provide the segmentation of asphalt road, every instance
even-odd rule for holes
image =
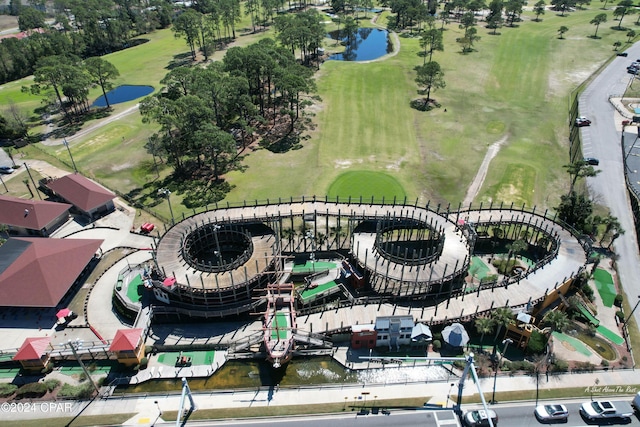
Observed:
[[[303,425],[313,427],[344,427],[360,425],[371,427],[385,427],[390,426],[399,427],[430,426],[428,427],[462,426],[460,421],[452,410],[428,411],[420,411],[392,410],[391,415],[358,415],[351,413],[334,415],[285,418],[275,418],[248,420],[205,421],[195,421],[189,420],[188,425],[193,426],[229,426],[246,427],[259,425],[264,426],[294,426]],[[498,426],[503,427],[537,427],[550,424],[540,423],[533,414],[534,404],[509,403],[492,406],[499,418]],[[618,420],[613,420],[609,422],[596,422],[588,423],[583,420],[579,413],[579,408],[582,402],[571,401],[563,402],[569,410],[569,419],[567,423],[559,423],[566,427],[575,427],[604,425],[611,426],[619,425],[634,426],[640,426],[640,421],[635,415],[630,421]],[[156,423],[155,426],[169,425],[169,423]]]
[[[595,203],[603,204],[609,208],[613,216],[617,217],[625,233],[614,242],[614,249],[619,258],[617,263],[619,278],[632,306],[637,301],[635,296],[640,295],[636,280],[640,277],[640,258],[632,213],[625,182],[621,144],[621,132],[617,130],[614,118],[615,109],[608,100],[609,96],[623,94],[631,79],[625,68],[640,56],[640,44],[636,44],[627,50],[628,57],[617,57],[597,76],[580,97],[580,114],[589,117],[592,121],[591,126],[581,128],[584,157],[596,157],[601,161],[598,167],[601,171],[596,177],[588,178],[587,182],[591,196]],[[634,313],[636,323],[640,323],[640,309]],[[628,138],[635,137],[634,133],[626,132]],[[627,131],[636,131],[636,127],[627,127]],[[640,84],[637,80],[636,85]]]

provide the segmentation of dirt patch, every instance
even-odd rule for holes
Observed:
[[[2,31],[10,29],[17,29],[18,27],[18,17],[14,16],[2,15],[0,15],[0,31]]]

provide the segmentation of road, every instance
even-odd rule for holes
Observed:
[[[608,99],[610,95],[623,94],[630,80],[625,68],[636,58],[640,58],[640,44],[636,44],[627,50],[629,57],[616,57],[589,85],[580,97],[580,114],[591,118],[592,126],[581,128],[583,145],[583,155],[600,159],[599,167],[601,171],[596,177],[588,178],[587,182],[592,199],[596,203],[609,207],[612,216],[617,217],[625,233],[614,242],[614,249],[619,258],[617,262],[619,279],[629,299],[630,304],[634,304],[639,293],[636,282],[640,274],[640,259],[633,217],[625,182],[622,151],[620,143],[621,133],[615,125],[615,110]],[[634,313],[636,323],[640,323],[640,310]]]
[[[187,425],[194,426],[226,426],[247,427],[259,425],[264,426],[296,426],[301,424],[304,419],[304,426],[321,427],[345,427],[359,425],[370,427],[385,427],[391,425],[398,427],[430,426],[429,427],[461,426],[461,422],[452,410],[422,411],[392,410],[391,415],[358,415],[352,412],[343,414],[320,416],[311,416],[288,418],[273,418],[249,420],[195,421],[190,420]],[[491,407],[496,411],[499,418],[499,426],[514,427],[537,427],[548,424],[541,424],[533,414],[534,404],[510,403]],[[615,425],[640,426],[640,421],[637,417],[633,417],[630,422],[622,420],[613,420],[608,423],[586,423],[579,414],[579,408],[582,402],[571,401],[565,402],[570,414],[568,422],[560,424],[567,427],[579,427],[591,425]],[[164,423],[160,422],[153,425],[175,425],[175,423]]]

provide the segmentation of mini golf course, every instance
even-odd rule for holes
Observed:
[[[168,352],[159,354],[157,360],[160,363],[170,366],[176,366],[177,361],[180,356],[191,358],[191,363],[194,365],[209,365],[213,363],[214,359],[215,351],[213,350],[209,350],[207,351],[195,351],[173,352]]]
[[[611,275],[608,271],[599,268],[594,271],[593,276],[594,282],[595,280],[596,287],[604,305],[607,307],[612,307],[614,303],[617,292]]]
[[[312,289],[308,289],[300,292],[301,299],[306,302],[306,301],[323,292],[335,287],[340,286],[335,281],[331,281],[326,283],[318,285],[318,286]]]
[[[127,286],[127,296],[131,301],[135,303],[140,302],[143,292],[143,281],[140,275],[136,275]]]

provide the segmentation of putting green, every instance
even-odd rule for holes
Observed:
[[[613,281],[611,274],[607,271],[603,269],[598,268],[593,272],[593,277],[599,294],[603,302],[606,307],[612,307],[617,293]]]
[[[560,341],[569,345],[565,346],[586,356],[591,356],[592,352],[588,348],[583,342],[577,339],[567,335],[554,331],[552,335]]]
[[[209,365],[213,363],[214,359],[215,352],[213,349],[208,351],[188,351],[182,352],[182,356],[189,358],[190,356],[192,365]],[[177,361],[181,354],[180,352],[168,352],[159,354],[157,361],[165,365],[174,366],[176,365]]]
[[[295,264],[292,268],[292,273],[303,273],[318,272],[332,269],[336,268],[336,264],[331,262],[314,262],[308,261],[303,264]]]
[[[471,261],[471,266],[470,264],[469,272],[476,278],[480,280],[484,279],[488,275],[489,271],[489,267],[484,263],[480,257],[474,256]]]
[[[138,302],[142,299],[143,286],[143,282],[141,276],[137,275],[127,286],[127,297],[133,302]]]
[[[308,289],[300,293],[300,295],[303,300],[307,300],[313,296],[333,287],[338,286],[338,285],[335,281],[331,281],[317,286],[316,288],[312,289]]]
[[[623,338],[613,331],[601,325],[599,325],[596,329],[598,333],[612,342],[617,345],[621,345],[625,342]]]
[[[338,197],[342,200],[349,197],[356,198],[363,197],[363,200],[369,199],[373,196],[376,200],[380,200],[384,197],[386,201],[391,201],[395,198],[399,201],[403,201],[406,196],[406,194],[401,184],[393,177],[385,173],[370,171],[349,171],[338,176],[330,186],[327,194],[330,199]]]

